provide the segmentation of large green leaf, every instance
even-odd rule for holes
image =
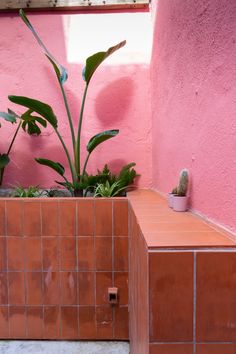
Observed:
[[[41,130],[39,126],[37,125],[39,124],[46,128],[47,124],[47,122],[46,120],[42,118],[37,116],[33,116],[32,114],[33,110],[29,109],[21,116],[22,122],[23,120],[22,126],[23,130],[28,132],[28,134],[33,135],[39,135],[41,132]]]
[[[87,58],[85,67],[83,70],[83,76],[84,82],[85,80],[87,84],[89,83],[94,73],[100,64],[108,57],[116,51],[122,47],[126,44],[126,41],[123,41],[118,44],[114,46],[109,48],[106,52],[99,52]]]
[[[43,117],[55,128],[57,128],[57,118],[52,109],[49,105],[40,101],[26,97],[22,96],[16,96],[10,95],[12,96],[8,96],[9,100],[12,102],[28,108],[29,109],[39,114]]]
[[[10,161],[9,156],[6,154],[0,154],[0,169],[4,168]]]
[[[57,61],[53,56],[48,50],[44,44],[36,31],[29,20],[25,13],[22,9],[20,9],[19,14],[22,19],[27,26],[31,31],[38,43],[42,49],[44,53],[51,63],[52,64],[55,71],[58,79],[61,84],[64,84],[66,81],[68,77],[67,70],[60,64]]]
[[[87,151],[90,153],[100,144],[105,141],[111,138],[116,136],[119,132],[119,130],[106,130],[108,131],[104,131],[92,137],[87,145]]]
[[[51,160],[42,158],[35,158],[35,159],[39,164],[47,166],[51,168],[61,175],[62,176],[64,176],[65,170],[63,166],[58,162],[55,162]]]

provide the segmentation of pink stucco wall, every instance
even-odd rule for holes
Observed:
[[[162,192],[169,192],[176,183],[180,169],[185,167],[190,170],[191,178],[191,196],[192,208],[208,217],[235,231],[236,225],[236,81],[236,0],[159,0],[156,14],[152,66],[152,101],[153,137],[153,186]]]
[[[138,182],[140,186],[148,187],[151,183],[151,137],[149,64],[145,63],[127,63],[123,60],[119,65],[119,54],[122,58],[122,50],[116,53],[117,59],[117,64],[109,65],[104,64],[96,73],[91,82],[86,105],[82,141],[84,147],[89,139],[98,132],[109,129],[120,129],[120,134],[112,140],[106,142],[93,153],[88,168],[89,172],[96,172],[97,168],[101,169],[107,162],[115,172],[126,163],[133,161],[137,163],[136,169],[141,175]],[[49,103],[57,114],[59,121],[59,129],[65,139],[66,143],[70,144],[70,134],[61,95],[53,71],[41,52],[31,33],[19,18],[18,14],[0,14],[0,21],[1,30],[0,37],[0,110],[5,111],[7,107],[16,108],[20,113],[21,109],[8,102],[7,98],[9,94],[29,96]],[[32,158],[37,157],[42,157],[51,159],[67,165],[64,153],[58,140],[52,129],[47,128],[40,137],[30,137],[22,132],[18,137],[11,156],[12,162],[6,170],[4,185],[19,183],[26,186],[31,184],[49,187],[55,185],[54,178],[58,179],[58,175],[46,167],[38,165]],[[69,77],[65,87],[68,95],[75,123],[78,121],[79,111],[84,85],[81,76],[83,62],[68,62],[67,46],[68,42],[68,35],[65,31],[64,21],[66,16],[67,24],[75,15],[80,22],[80,14],[64,14],[60,13],[52,14],[45,12],[28,15],[49,49],[62,64],[68,69]],[[78,44],[87,40],[91,55],[95,52],[93,47],[99,42],[99,50],[106,50],[107,46],[103,39],[96,36],[96,29],[90,21],[82,33],[77,34]],[[3,123],[0,133],[0,152],[4,152],[13,133],[12,126]],[[119,21],[113,23],[107,31],[116,37],[120,29],[124,30]],[[88,41],[85,33],[90,34]],[[104,21],[101,16],[101,26]]]

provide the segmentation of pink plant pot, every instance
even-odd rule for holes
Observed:
[[[171,208],[173,208],[173,200],[174,194],[173,193],[169,193],[168,196],[168,206]]]
[[[183,212],[188,210],[188,198],[186,195],[185,197],[181,196],[174,195],[173,198],[173,210],[179,212]]]

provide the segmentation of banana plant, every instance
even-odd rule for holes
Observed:
[[[40,117],[35,116],[31,116],[31,111],[27,110],[22,116],[17,115],[13,110],[8,109],[8,112],[0,112],[0,118],[4,119],[4,120],[13,124],[17,124],[16,128],[11,141],[8,148],[5,153],[0,153],[0,186],[2,186],[5,169],[10,162],[10,154],[20,129],[21,128],[30,135],[38,135],[42,132],[38,124],[39,124],[46,128],[48,122]],[[1,128],[1,123],[0,126]]]
[[[83,166],[81,166],[81,135],[84,112],[86,98],[89,84],[96,70],[104,60],[126,44],[126,41],[123,41],[103,52],[99,52],[87,58],[85,66],[82,73],[83,80],[85,81],[85,86],[80,111],[77,127],[73,125],[70,109],[64,88],[64,85],[68,78],[67,70],[60,64],[58,62],[48,50],[29,20],[23,10],[19,10],[20,17],[31,31],[42,50],[45,55],[54,69],[63,98],[70,130],[72,145],[72,149],[73,153],[71,154],[58,128],[58,120],[52,108],[47,104],[29,97],[19,96],[9,96],[9,100],[14,103],[22,106],[28,109],[28,114],[37,113],[40,117],[51,125],[58,137],[66,155],[69,165],[72,182],[67,179],[64,166],[58,162],[43,158],[37,158],[35,159],[39,164],[47,166],[51,168],[59,174],[63,179],[63,181],[56,182],[63,185],[71,191],[74,196],[82,196],[83,194],[81,187],[86,171],[87,165],[91,154],[97,146],[109,139],[113,138],[119,133],[119,129],[108,130],[98,133],[90,139],[87,145],[87,156],[84,162]]]

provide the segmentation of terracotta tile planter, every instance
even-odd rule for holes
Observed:
[[[128,339],[128,235],[128,198],[100,199],[82,199],[68,198],[46,199],[8,199],[0,199],[0,338],[57,339]],[[119,290],[119,301],[117,305],[110,305],[108,301],[108,287],[118,286]]]

